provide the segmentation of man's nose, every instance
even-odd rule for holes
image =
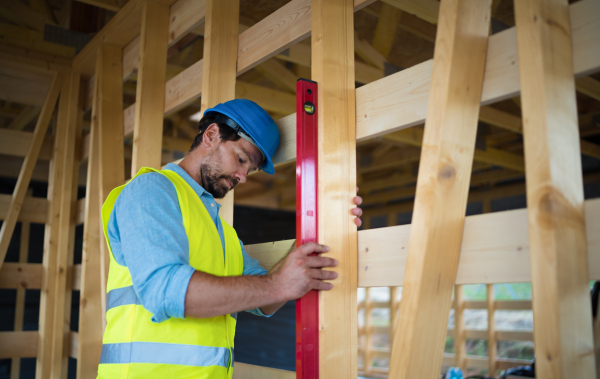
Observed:
[[[238,178],[238,182],[241,183],[245,183],[246,181],[246,173],[240,172],[239,171],[234,175],[237,180]]]

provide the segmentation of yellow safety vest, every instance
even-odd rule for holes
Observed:
[[[107,321],[97,378],[145,378],[194,378],[219,379],[232,377],[233,354],[236,314],[201,319],[189,318],[171,318],[160,323],[151,322],[152,314],[144,308],[134,289],[128,268],[117,263],[112,253],[107,233],[108,221],[116,200],[125,185],[112,190],[102,208],[103,229],[110,253],[110,266],[107,287]],[[222,220],[225,244],[225,259],[220,238],[214,223],[199,197],[184,179],[175,172],[168,170],[160,171],[143,167],[134,178],[149,172],[157,172],[167,177],[175,186],[189,245],[189,262],[194,269],[218,276],[240,276],[243,271],[243,260],[240,243],[235,230]]]

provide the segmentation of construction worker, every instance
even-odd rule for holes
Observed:
[[[279,144],[279,133],[273,119],[257,104],[247,100],[232,100],[205,111],[198,127],[199,132],[189,152],[179,164],[168,164],[164,170],[142,168],[129,183],[112,190],[102,209],[103,226],[110,253],[110,267],[107,285],[106,314],[107,322],[98,372],[98,378],[232,378],[234,338],[237,312],[246,310],[260,316],[270,316],[286,302],[300,297],[310,290],[329,290],[334,286],[325,280],[336,279],[337,273],[322,269],[337,266],[336,260],[321,255],[330,249],[312,242],[301,246],[291,252],[268,272],[246,253],[234,229],[218,216],[220,206],[214,199],[222,198],[239,183],[245,183],[247,174],[259,168],[270,174],[274,173],[272,158]],[[354,208],[355,224],[360,225],[361,208]],[[358,206],[362,199],[355,197],[353,202]]]

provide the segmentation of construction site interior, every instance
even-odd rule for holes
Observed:
[[[158,168],[183,158],[191,146],[203,109],[236,97],[258,102],[273,118],[282,133],[275,174],[255,173],[223,201],[223,218],[234,225],[248,252],[267,269],[285,255],[296,239],[296,81],[302,77],[319,83],[319,235],[342,263],[335,289],[321,298],[320,378],[433,378],[455,365],[466,374],[500,378],[506,370],[535,362],[539,378],[596,378],[600,349],[600,321],[590,296],[600,269],[600,0],[513,0],[159,0],[1,0],[0,5],[0,293],[0,378],[95,378],[102,341],[108,253],[101,230],[100,206],[111,189],[124,183],[143,166]],[[240,314],[237,327],[234,378],[293,378],[296,365],[295,304],[290,302],[270,319]],[[363,224],[357,232],[347,220],[348,200],[356,185],[362,198]],[[528,22],[527,11],[551,21],[541,26]],[[411,284],[410,306],[402,307],[408,279]],[[463,82],[472,88],[465,93],[458,89]]]

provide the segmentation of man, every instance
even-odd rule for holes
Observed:
[[[274,173],[272,158],[279,144],[279,132],[273,120],[259,105],[247,100],[232,100],[207,110],[199,123],[199,132],[189,152],[179,165],[170,164],[162,171],[144,168],[127,184],[112,191],[102,209],[103,226],[110,252],[110,267],[107,285],[107,323],[98,373],[98,378],[232,378],[233,348],[237,312],[247,310],[259,316],[271,315],[287,301],[299,298],[311,289],[330,290],[333,284],[323,281],[337,278],[337,273],[322,269],[338,265],[334,259],[310,253],[322,254],[330,250],[326,246],[310,243],[298,247],[268,272],[246,253],[234,229],[217,216],[220,206],[214,199],[224,197],[228,191],[245,182],[248,174],[259,168],[270,174]],[[362,211],[355,207],[352,213],[359,217]],[[355,204],[360,204],[360,198],[355,197]]]

